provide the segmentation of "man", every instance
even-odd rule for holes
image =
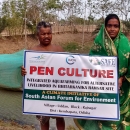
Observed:
[[[39,44],[35,46],[30,48],[30,50],[39,51],[48,51],[59,52],[63,52],[63,51],[62,47],[57,45],[53,45],[51,44],[52,38],[52,29],[50,24],[43,21],[41,22],[39,22],[37,26],[37,35],[39,42]],[[49,130],[49,121],[50,117],[42,116],[36,116],[39,121],[40,121],[41,129],[42,130]],[[59,117],[55,117],[56,120],[57,130],[65,130],[65,123],[63,118]],[[25,69],[22,65],[21,72],[22,76],[26,75],[27,71],[26,73],[26,67]]]

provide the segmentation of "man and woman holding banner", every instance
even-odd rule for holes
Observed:
[[[106,17],[105,21],[97,35],[94,41],[94,43],[89,53],[89,55],[94,56],[92,55],[103,56],[117,56],[118,58],[118,72],[119,70],[118,77],[119,77],[118,82],[119,92],[120,110],[120,120],[118,121],[104,121],[100,120],[80,119],[74,119],[75,122],[79,129],[84,130],[130,130],[130,83],[129,85],[130,79],[130,42],[122,32],[121,27],[121,23],[118,16],[115,14],[110,14]],[[50,46],[51,40],[51,33],[50,26],[47,26],[46,30],[45,28],[42,24],[42,29],[40,25],[39,26],[39,40],[47,44],[43,46],[43,44],[39,45],[33,49],[31,50],[37,50],[38,52],[41,47],[45,48],[44,51],[57,51],[61,52],[62,50],[60,47]],[[65,129],[64,123],[63,120],[61,125],[64,127],[57,129],[60,130]],[[22,68],[22,74],[25,75],[25,70],[26,69]],[[46,126],[48,126],[46,130],[47,130],[49,129],[49,124]],[[47,38],[41,38],[43,37],[42,36]],[[41,127],[43,129],[45,130],[45,129]],[[59,48],[61,49],[56,49]]]

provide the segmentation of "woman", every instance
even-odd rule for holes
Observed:
[[[120,121],[100,121],[88,120],[76,119],[75,122],[80,129],[83,130],[130,130],[130,91],[129,78],[128,78],[130,74],[130,44],[127,38],[121,32],[121,24],[119,19],[117,15],[115,14],[110,14],[106,17],[105,21],[105,25],[102,26],[98,34],[95,39],[94,44],[91,49],[90,51],[90,55],[112,56],[118,56],[119,60],[119,76],[118,83],[120,94]],[[129,70],[128,68],[129,66]]]

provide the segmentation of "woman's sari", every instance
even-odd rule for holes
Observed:
[[[91,49],[89,54],[92,55],[111,56],[118,56],[119,64],[119,78],[121,77],[125,77],[125,79],[123,82],[122,86],[119,91],[120,91],[120,121],[97,121],[93,120],[77,119],[74,120],[80,130],[130,130],[130,83],[129,85],[130,79],[130,44],[128,40],[123,33],[122,34],[120,30],[118,34],[118,35],[112,42],[112,40],[109,36],[104,26],[105,25],[103,25],[96,37],[94,43],[94,44]]]

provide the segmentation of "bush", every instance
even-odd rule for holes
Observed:
[[[64,50],[64,51],[68,52],[75,53],[88,54],[90,50],[93,43],[93,41],[88,42],[84,43],[84,46],[81,45],[81,43],[79,44],[75,42],[70,42],[63,45],[62,46]]]
[[[77,52],[80,48],[79,44],[75,42],[70,42],[68,43],[67,43],[63,45],[63,49],[67,52]]]

